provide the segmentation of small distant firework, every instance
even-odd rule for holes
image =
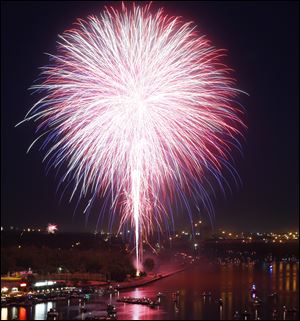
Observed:
[[[55,234],[58,230],[57,225],[49,223],[47,227],[47,230],[48,234]]]

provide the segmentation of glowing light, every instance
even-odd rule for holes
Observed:
[[[56,284],[55,283],[57,282],[53,281],[43,281],[39,282],[37,282],[33,285],[36,287],[49,286]]]
[[[55,234],[58,230],[57,225],[56,225],[49,223],[47,227],[47,230],[48,234]]]
[[[231,164],[231,149],[240,149],[239,139],[244,126],[241,120],[241,109],[235,99],[241,91],[234,88],[235,81],[230,77],[231,70],[220,61],[225,51],[215,49],[205,37],[197,33],[192,23],[183,23],[179,17],[170,17],[160,10],[153,14],[148,6],[134,6],[129,10],[124,4],[121,10],[107,8],[99,17],[91,16],[86,21],[78,20],[75,28],[65,31],[59,38],[57,55],[50,55],[51,63],[42,69],[41,82],[33,85],[32,89],[44,95],[27,114],[22,122],[31,120],[38,121],[38,129],[41,134],[31,145],[28,150],[39,140],[43,138],[42,149],[46,150],[45,160],[49,168],[60,169],[64,163],[66,168],[60,183],[74,183],[70,201],[78,194],[80,199],[90,198],[84,212],[88,216],[93,203],[101,197],[111,202],[109,207],[112,220],[116,211],[120,212],[120,230],[128,221],[134,231],[137,275],[140,269],[142,239],[154,231],[154,222],[161,230],[163,223],[169,224],[175,197],[178,207],[185,207],[191,216],[188,200],[200,204],[211,215],[213,211],[209,195],[213,194],[210,179],[214,180],[222,189],[222,171],[228,171],[236,180],[237,176]]]

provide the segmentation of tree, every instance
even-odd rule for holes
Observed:
[[[144,266],[147,271],[152,271],[154,269],[155,263],[153,259],[151,258],[147,258],[144,262],[143,266]]]

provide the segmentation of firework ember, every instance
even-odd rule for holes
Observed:
[[[221,186],[223,169],[234,173],[230,155],[233,148],[239,149],[240,129],[244,127],[241,118],[241,110],[235,100],[240,91],[234,88],[235,81],[230,76],[231,70],[222,63],[223,50],[216,50],[206,38],[198,33],[192,23],[186,23],[177,17],[170,17],[161,10],[153,12],[149,5],[127,7],[123,5],[121,9],[108,8],[99,16],[91,16],[86,20],[78,20],[73,29],[68,30],[59,36],[57,55],[50,55],[50,64],[42,68],[41,80],[31,88],[44,96],[28,112],[23,122],[33,120],[37,122],[40,135],[29,148],[40,139],[44,139],[42,147],[45,151],[45,159],[49,165],[58,169],[63,165],[65,169],[61,181],[75,184],[70,199],[78,192],[80,199],[89,198],[85,213],[89,212],[94,201],[101,198],[105,200],[104,207],[112,220],[119,212],[119,226],[129,223],[135,232],[135,246],[138,274],[140,270],[142,240],[157,226],[172,222],[172,209],[181,205],[189,211],[189,201],[200,203],[211,212],[210,197],[213,187],[212,179]]]

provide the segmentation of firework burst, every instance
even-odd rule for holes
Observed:
[[[55,234],[58,230],[58,229],[57,225],[49,223],[47,227],[47,229],[46,229],[48,234]]]
[[[172,204],[182,204],[188,209],[188,200],[202,203],[211,212],[208,187],[212,177],[220,185],[223,169],[232,171],[230,155],[232,148],[239,148],[240,130],[243,126],[240,107],[234,101],[239,91],[234,88],[234,81],[230,75],[230,70],[221,62],[224,51],[215,49],[204,36],[199,35],[192,23],[183,23],[179,17],[170,17],[161,10],[152,13],[149,6],[134,6],[129,9],[124,4],[121,9],[108,8],[99,16],[90,16],[86,21],[78,20],[73,29],[68,30],[58,37],[58,54],[50,55],[50,64],[42,68],[41,80],[31,88],[44,95],[26,115],[24,121],[34,120],[38,122],[39,136],[30,147],[39,139],[44,139],[42,147],[45,151],[44,161],[58,169],[64,164],[66,169],[60,182],[74,183],[71,200],[78,190],[80,199],[90,197],[85,212],[89,211],[94,201],[100,198],[105,199],[104,206],[111,212],[111,219],[117,211],[120,215],[120,227],[129,222],[135,231],[137,266],[139,272],[141,237],[146,238],[153,230],[154,225],[161,226],[165,218],[170,221]]]

